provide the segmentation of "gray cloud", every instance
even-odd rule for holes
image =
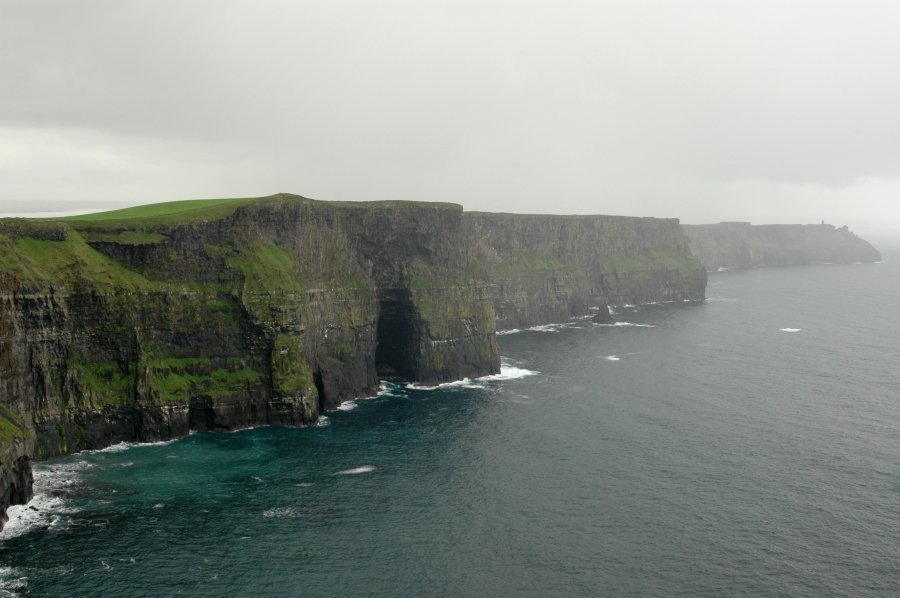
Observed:
[[[323,199],[403,199],[457,201],[470,209],[677,216],[692,222],[737,219],[761,222],[827,220],[858,227],[900,229],[900,210],[892,202],[900,186],[900,36],[896,35],[900,6],[891,1],[792,1],[648,0],[636,2],[412,0],[198,1],[0,0],[0,211],[121,205],[189,197],[245,196],[290,191]]]

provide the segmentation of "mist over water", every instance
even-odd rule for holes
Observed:
[[[380,396],[328,413],[323,426],[300,429],[263,428],[227,434],[194,434],[180,441],[146,446],[126,445],[37,464],[37,511],[18,508],[0,542],[0,595],[289,595],[354,595],[571,596],[677,594],[889,594],[900,585],[900,463],[896,304],[900,291],[900,264],[886,251],[885,264],[730,271],[710,274],[707,303],[618,309],[617,319],[634,325],[596,326],[585,320],[500,335],[505,375],[432,388],[386,385]]]

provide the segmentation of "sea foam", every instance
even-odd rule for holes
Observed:
[[[355,475],[369,473],[375,471],[376,467],[372,465],[366,465],[354,468],[340,471],[336,472],[331,475]]]
[[[498,381],[519,379],[539,374],[539,372],[522,368],[512,365],[507,365],[501,364],[501,372],[498,374],[488,375],[477,379],[477,381]]]
[[[27,589],[27,576],[23,575],[19,570],[9,567],[0,567],[0,597],[13,596],[20,595],[18,591]]]
[[[539,372],[519,367],[510,360],[502,357],[501,360],[501,373],[488,375],[473,379],[468,378],[464,378],[460,380],[443,383],[432,386],[427,386],[414,383],[407,383],[406,388],[414,390],[431,390],[461,388],[474,389],[484,388],[487,382],[514,380],[539,374]]]
[[[527,329],[528,331],[539,332],[558,332],[563,328],[567,327],[568,323],[561,323],[557,324],[551,323],[552,324],[540,325],[532,326]]]
[[[481,387],[469,378],[463,378],[464,379],[439,384],[431,386],[417,384],[413,382],[406,384],[406,388],[414,390],[422,390],[427,391],[440,389],[461,388],[479,388]]]
[[[163,446],[171,444],[180,440],[180,437],[166,440],[147,442],[125,442],[125,441],[100,449],[91,449],[82,451],[80,452],[88,454],[97,453],[112,453],[123,452],[132,448]]]
[[[288,518],[297,516],[295,510],[289,507],[282,507],[270,509],[263,511],[262,516],[265,518]]]
[[[7,513],[8,520],[0,534],[0,540],[16,537],[37,529],[56,527],[65,521],[67,516],[79,511],[68,506],[60,494],[77,486],[80,481],[80,472],[92,466],[89,462],[81,460],[76,462],[53,464],[39,464],[34,469],[34,495],[27,505],[14,505],[8,508]]]

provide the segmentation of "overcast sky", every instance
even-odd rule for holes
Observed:
[[[0,0],[0,212],[116,207],[174,199],[265,195],[285,191],[323,200],[450,200],[473,210],[675,216],[685,221],[830,222],[863,232],[900,230],[900,1],[700,0],[533,1],[521,0],[254,0],[250,1]]]

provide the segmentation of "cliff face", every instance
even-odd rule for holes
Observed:
[[[519,328],[543,323],[565,321],[571,317],[602,310],[608,305],[638,304],[663,301],[704,300],[707,275],[702,265],[690,252],[688,241],[675,219],[638,218],[606,216],[546,216],[471,212],[464,215],[467,235],[474,260],[493,284],[493,299],[498,329]]]
[[[268,198],[173,203],[54,221],[0,219],[0,510],[31,497],[31,460],[107,446],[122,441],[149,441],[183,436],[190,430],[227,430],[261,424],[292,425],[316,423],[321,412],[351,398],[375,394],[379,377],[392,376],[432,383],[499,372],[495,328],[554,322],[617,304],[704,298],[705,274],[675,220],[466,214],[457,205],[401,202],[359,203],[318,202],[283,194]]]
[[[880,261],[881,257],[878,251],[867,242],[849,231],[846,226],[839,228],[827,224],[813,225],[754,225],[744,222],[728,222],[708,225],[683,225],[685,233],[690,237],[693,251],[711,271],[719,268],[800,265],[818,263],[851,263]]]
[[[259,424],[307,424],[316,422],[321,411],[348,399],[376,393],[379,375],[397,375],[430,383],[499,372],[499,359],[489,287],[485,281],[467,275],[468,261],[459,206],[435,204],[333,204],[286,196],[234,205],[231,209],[169,218],[56,222],[9,220],[0,223],[0,509],[30,497],[30,460],[134,440],[147,441],[182,436],[190,430],[227,430]]]

